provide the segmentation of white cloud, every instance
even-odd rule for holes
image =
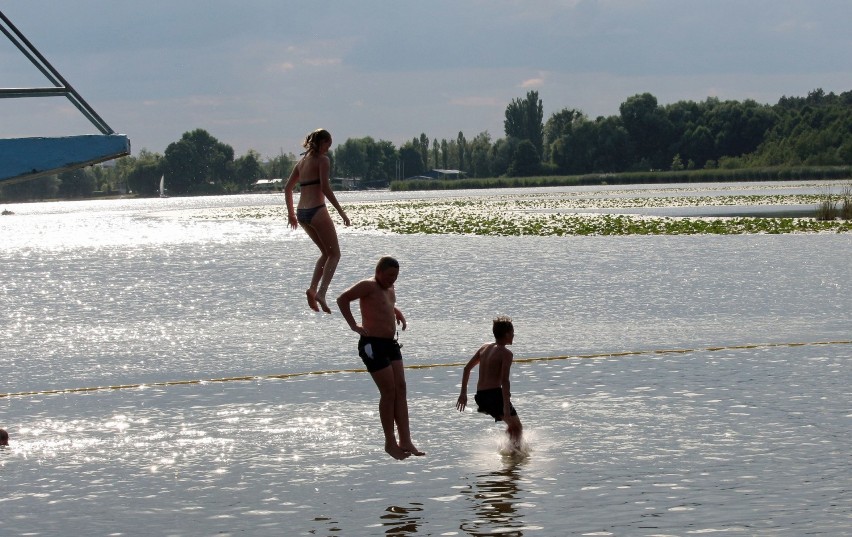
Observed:
[[[294,70],[296,65],[291,62],[281,62],[279,63],[272,64],[267,67],[267,72],[276,73],[285,73]]]
[[[310,58],[304,60],[304,64],[309,66],[316,67],[336,66],[342,64],[342,60],[339,58]]]
[[[520,87],[526,89],[531,88],[535,88],[540,87],[544,85],[544,78],[533,78],[525,80],[521,83]]]

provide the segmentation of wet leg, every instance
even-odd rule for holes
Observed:
[[[404,372],[403,364],[401,360],[396,360],[391,363],[394,376],[395,393],[394,412],[394,418],[399,436],[399,447],[411,454],[422,457],[425,453],[417,449],[413,443],[411,438],[407,398],[407,387]]]
[[[324,208],[317,212],[308,227],[312,229],[312,238],[323,254],[317,264],[312,282],[312,289],[319,285],[315,295],[315,299],[321,309],[327,313],[332,313],[326,302],[326,296],[329,285],[334,275],[341,256],[338,239],[335,228],[327,209]]]
[[[391,367],[384,367],[386,368],[370,373],[379,390],[380,395],[379,406],[380,419],[385,439],[385,450],[389,455],[398,460],[406,459],[410,454],[399,446],[396,439],[394,431],[394,409],[395,391],[393,371]]]
[[[310,285],[306,292],[306,296],[309,307],[315,311],[321,311],[317,301],[317,289],[323,275],[325,266],[327,262],[327,256],[324,251],[322,239],[312,225],[306,224],[301,224],[306,233],[319,248],[321,253],[315,264]]]

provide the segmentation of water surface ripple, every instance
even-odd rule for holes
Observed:
[[[332,293],[370,274],[379,254],[396,255],[403,265],[396,293],[411,327],[400,335],[407,364],[425,366],[407,371],[412,430],[426,457],[392,462],[381,449],[376,390],[366,373],[349,372],[85,392],[0,397],[0,423],[13,439],[0,455],[5,494],[0,499],[0,532],[4,535],[420,535],[849,535],[852,477],[848,447],[852,402],[849,324],[850,234],[617,237],[398,236],[348,229],[341,232],[343,255]],[[281,203],[280,195],[15,205],[13,216],[0,218],[0,365],[7,393],[361,368],[355,341],[339,315],[313,314],[302,301],[316,250],[303,233],[266,220],[206,220],[188,216],[202,210]],[[532,450],[526,459],[501,456],[502,429],[480,414],[454,410],[462,363],[490,336],[490,319],[500,312],[515,318],[517,358],[565,358],[519,362],[513,369],[513,394]]]

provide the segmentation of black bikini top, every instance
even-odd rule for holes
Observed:
[[[320,184],[321,180],[319,179],[318,179],[306,182],[301,182],[299,183],[301,187],[316,185]]]

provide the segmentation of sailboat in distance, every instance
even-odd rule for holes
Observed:
[[[162,175],[160,180],[159,187],[159,196],[160,198],[164,198],[169,197],[165,194],[164,181],[164,175]]]

